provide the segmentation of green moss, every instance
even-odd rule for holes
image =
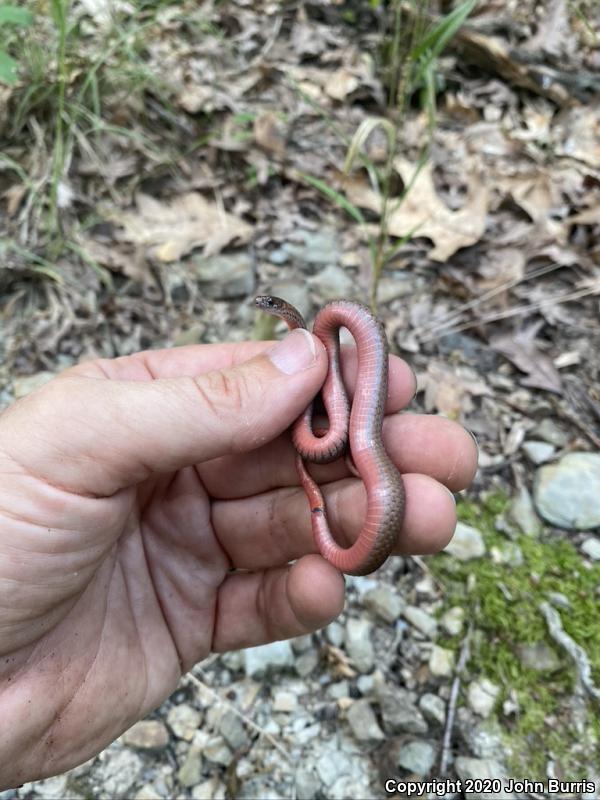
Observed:
[[[474,630],[467,679],[487,677],[502,688],[498,704],[511,697],[517,699],[518,712],[511,716],[500,716],[506,735],[507,750],[513,754],[511,766],[516,774],[544,778],[548,758],[553,757],[568,774],[587,777],[590,752],[600,741],[600,721],[589,697],[587,729],[595,741],[581,743],[581,734],[571,720],[572,697],[577,678],[573,661],[551,639],[539,606],[553,592],[559,592],[569,600],[570,608],[559,611],[564,629],[586,652],[591,662],[594,683],[600,686],[600,620],[599,609],[600,565],[587,566],[574,546],[562,536],[550,535],[540,539],[516,534],[509,540],[495,528],[498,516],[506,512],[509,500],[503,495],[489,494],[480,505],[464,501],[458,506],[459,519],[480,529],[486,544],[487,556],[464,563],[441,553],[429,561],[431,569],[446,589],[444,610],[455,605],[463,606]],[[547,671],[534,670],[525,666],[518,655],[522,645],[542,643],[554,650],[560,662],[559,669]],[[517,545],[522,555],[522,563],[497,563],[489,556],[493,548],[501,552]],[[452,638],[443,645],[458,650],[462,641]]]

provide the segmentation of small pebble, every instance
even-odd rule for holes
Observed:
[[[359,741],[379,741],[384,740],[385,736],[378,723],[374,712],[369,702],[365,699],[361,699],[354,702],[347,711],[347,718],[354,736]]]
[[[455,655],[453,651],[447,649],[436,645],[434,645],[432,649],[429,661],[429,669],[432,675],[439,677],[448,677],[452,675],[454,670]]]
[[[274,695],[273,704],[273,712],[292,713],[297,710],[298,703],[296,695],[288,691],[282,690],[277,690]]]
[[[428,639],[434,639],[437,633],[437,621],[429,614],[417,606],[406,606],[402,613],[406,620],[414,627],[425,635]]]
[[[447,611],[441,618],[441,623],[442,627],[449,635],[454,636],[459,635],[463,628],[465,613],[464,608],[456,606]]]
[[[202,720],[202,715],[198,710],[186,704],[181,704],[170,709],[167,715],[167,722],[175,736],[186,741],[191,741],[200,725]]]
[[[459,521],[456,526],[455,532],[453,537],[449,544],[444,548],[444,552],[448,553],[461,561],[465,561],[480,557],[485,554],[485,546],[481,532],[475,528]]]

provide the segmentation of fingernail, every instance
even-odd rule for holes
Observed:
[[[312,336],[307,330],[298,328],[292,331],[269,351],[268,355],[274,365],[282,372],[289,375],[302,371],[316,362],[316,347]]]
[[[466,428],[467,432],[469,433],[473,440],[475,444],[477,451],[477,456],[479,456],[480,449],[478,441],[475,435],[470,429]]]
[[[410,364],[409,367],[413,375],[414,379],[414,385],[415,387],[413,395],[410,402],[414,402],[420,389],[416,372]]]
[[[456,496],[448,487],[445,487],[448,493],[451,497],[455,506],[457,505]]]

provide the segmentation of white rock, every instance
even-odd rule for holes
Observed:
[[[167,716],[167,722],[174,734],[179,738],[188,741],[192,740],[201,723],[202,717],[201,713],[196,709],[186,704],[180,704],[170,709]]]
[[[522,443],[522,448],[532,463],[538,465],[544,463],[552,458],[552,457],[556,451],[554,445],[543,441],[530,440]]]
[[[279,689],[275,692],[273,702],[273,712],[291,713],[296,711],[298,703],[296,695],[291,692]]]
[[[220,797],[225,797],[225,787],[220,781],[217,776],[214,776],[200,783],[192,788],[191,793],[193,800],[216,800]]]
[[[141,720],[135,724],[121,737],[124,744],[143,750],[158,750],[166,747],[169,741],[169,733],[165,725],[160,720]]]
[[[348,654],[356,668],[361,672],[365,673],[370,671],[373,667],[375,662],[375,656],[371,639],[372,624],[369,620],[358,618],[359,619],[351,618],[347,620],[346,631],[346,649]]]
[[[428,727],[426,721],[416,705],[414,695],[409,691],[401,687],[383,685],[378,688],[378,699],[386,732],[391,733],[406,732],[418,735],[427,733]]]
[[[261,646],[243,649],[245,673],[250,677],[257,677],[262,675],[270,669],[276,669],[294,666],[295,657],[290,643],[287,639],[283,641],[277,641]]]
[[[455,532],[453,537],[449,544],[444,548],[444,552],[446,552],[462,561],[466,561],[483,556],[485,553],[485,547],[482,535],[479,530],[473,527],[459,521],[456,526]]]
[[[349,685],[347,680],[341,680],[343,681],[336,682],[329,685],[326,690],[326,694],[331,698],[335,700],[342,698],[349,697]]]
[[[374,679],[372,674],[364,674],[357,677],[356,685],[361,694],[364,696],[371,694],[373,692],[374,684]]]
[[[523,556],[521,548],[514,542],[506,542],[500,547],[494,546],[490,548],[490,556],[493,562],[497,564],[502,564],[514,567],[519,566],[523,564]]]
[[[402,613],[406,620],[414,627],[425,635],[428,639],[434,639],[437,633],[437,620],[417,606],[406,606]]]
[[[559,462],[543,466],[537,470],[534,485],[534,498],[537,510],[544,519],[557,526],[568,529],[589,530],[600,525],[600,504],[597,499],[600,495],[600,454],[588,452],[571,452],[563,457]]]
[[[455,658],[454,652],[445,648],[434,645],[431,652],[429,662],[429,669],[432,675],[439,677],[448,677],[453,674]]]
[[[295,638],[291,640],[292,649],[293,649],[295,653],[303,653],[307,651],[312,648],[313,642],[311,635],[303,635]]]
[[[456,606],[447,611],[441,618],[441,624],[444,630],[450,635],[455,636],[460,634],[463,628],[465,614],[464,607]]]
[[[354,702],[347,711],[347,718],[354,736],[358,741],[382,741],[385,737],[378,723],[372,707],[366,699],[362,699]]]
[[[325,628],[325,634],[329,642],[336,647],[341,647],[344,641],[344,628],[338,621],[334,621]]]
[[[139,755],[135,752],[126,748],[105,751],[109,757],[95,771],[95,778],[101,782],[103,792],[110,797],[131,797],[132,789],[141,775],[144,763]]]
[[[222,736],[217,735],[210,738],[203,750],[203,754],[207,760],[227,767],[231,762],[233,758],[233,754]]]
[[[381,584],[366,593],[364,598],[364,602],[366,606],[387,623],[393,624],[400,615],[404,607],[405,603],[397,592],[390,586],[386,584]]]
[[[468,689],[467,699],[469,705],[474,712],[485,718],[489,716],[493,709],[500,690],[500,687],[483,677],[482,679],[471,682]]]
[[[401,768],[406,770],[413,774],[424,776],[430,772],[434,765],[437,753],[437,747],[433,742],[416,740],[409,742],[401,748],[398,760],[398,764]]]
[[[319,654],[312,648],[296,658],[294,666],[297,673],[302,677],[306,677],[315,669],[319,662]]]
[[[426,717],[442,726],[444,724],[446,716],[446,703],[437,695],[430,693],[426,693],[419,698],[419,708]]]
[[[135,800],[163,800],[163,795],[161,795],[151,783],[147,783],[139,789],[135,796]],[[70,800],[71,800],[72,794],[69,792],[68,796]],[[62,794],[61,797],[66,797],[67,795]]]
[[[295,780],[295,796],[296,800],[314,800],[321,789],[321,782],[313,768],[306,764],[301,764],[296,771]]]
[[[188,750],[177,773],[177,779],[180,784],[188,788],[194,786],[200,782],[202,774],[202,755],[196,747],[191,746]]]
[[[232,750],[237,750],[246,746],[249,742],[249,736],[240,717],[231,710],[227,709],[221,714],[218,726],[218,730]]]
[[[595,538],[590,537],[583,541],[581,548],[582,552],[590,558],[595,561],[600,560],[600,540]]]

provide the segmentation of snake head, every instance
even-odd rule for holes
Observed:
[[[277,298],[267,295],[260,295],[255,297],[254,302],[257,307],[263,309],[268,309],[273,307]]]
[[[265,295],[255,297],[255,305],[264,312],[278,317],[285,321],[290,329],[299,328],[307,328],[302,316],[295,307],[281,298],[275,296]]]
[[[278,314],[285,310],[288,305],[286,301],[278,297],[267,295],[260,295],[255,298],[254,302],[256,306],[266,313]]]

